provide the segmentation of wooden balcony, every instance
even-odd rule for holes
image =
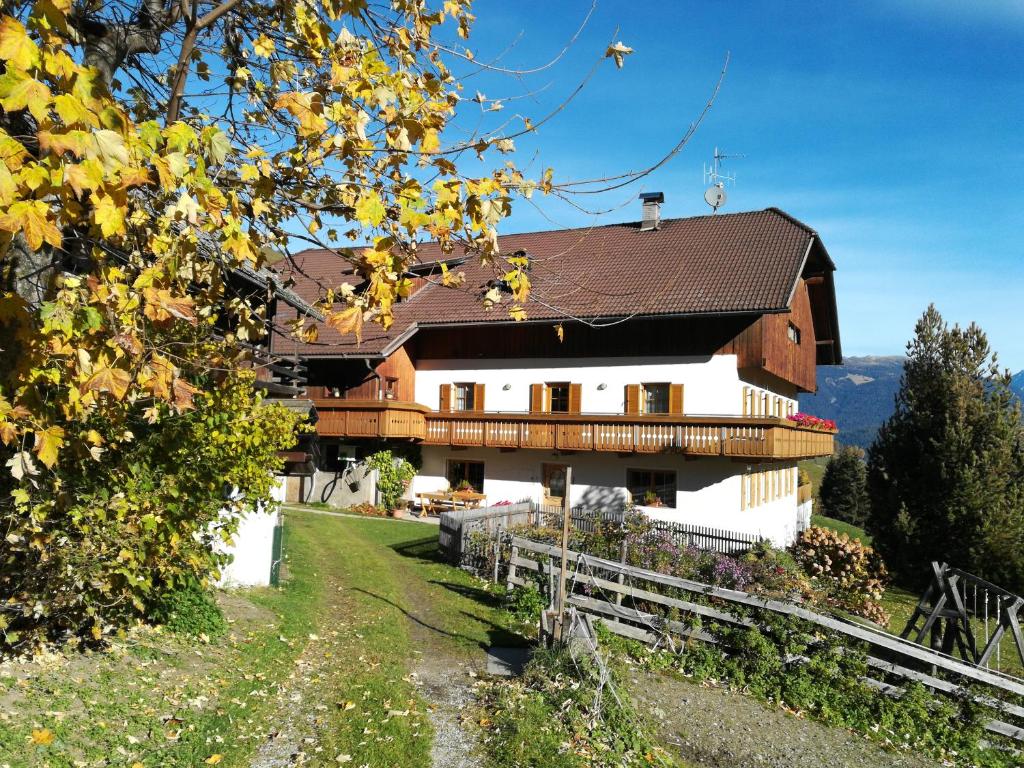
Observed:
[[[325,398],[315,400],[319,417],[318,432],[323,436],[411,439],[427,445],[631,453],[676,453],[699,456],[724,456],[755,459],[795,459],[832,455],[834,433],[803,428],[782,418],[716,416],[504,413],[492,412],[439,412],[415,403],[391,401],[365,401]]]
[[[421,441],[426,437],[426,414],[432,409],[415,403],[386,400],[353,400],[337,398],[313,398],[317,413],[317,431],[319,435],[331,437],[374,438],[403,439]]]

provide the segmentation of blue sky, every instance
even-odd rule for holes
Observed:
[[[710,93],[726,51],[733,57],[716,105],[689,146],[664,167],[630,188],[580,201],[592,210],[615,209],[596,217],[547,198],[537,198],[538,207],[520,203],[501,231],[512,232],[637,219],[641,189],[665,192],[665,217],[704,214],[702,168],[715,147],[747,156],[725,166],[737,175],[725,212],[780,207],[817,229],[838,266],[837,287],[844,352],[848,355],[901,353],[919,314],[933,301],[949,321],[980,323],[1005,366],[1024,369],[1024,340],[1020,320],[1024,289],[1024,6],[1022,0],[900,0],[850,3],[742,2],[614,2],[602,0],[576,44],[554,67],[521,79],[482,73],[465,83],[490,97],[528,95],[506,104],[502,117],[520,113],[539,116],[570,93],[613,36],[635,49],[620,72],[608,61],[561,115],[518,146],[517,161],[535,171],[553,165],[557,179],[599,177],[646,166],[676,142]],[[591,3],[477,0],[478,24],[470,44],[481,60],[508,47],[500,63],[511,68],[535,66],[552,58],[575,31]]]

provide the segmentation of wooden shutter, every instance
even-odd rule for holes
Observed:
[[[485,385],[478,383],[473,385],[474,387],[474,411],[484,411],[485,409],[484,401],[485,393]]]
[[[668,410],[670,414],[683,414],[683,384],[670,384],[669,391],[669,397]]]
[[[440,384],[439,407],[439,411],[450,411],[452,407],[452,384]]]
[[[640,404],[641,388],[639,384],[630,384],[625,386],[625,413],[631,415],[640,414]]]
[[[578,383],[569,383],[569,393],[568,412],[571,413],[577,414],[581,412],[581,392],[582,386]]]
[[[530,413],[539,413],[544,412],[544,396],[545,384],[530,384]]]

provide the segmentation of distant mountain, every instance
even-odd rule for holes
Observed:
[[[846,357],[843,366],[819,366],[817,370],[818,393],[812,395],[806,394],[799,396],[800,411],[836,421],[840,431],[838,438],[843,444],[857,445],[866,449],[872,442],[879,427],[893,413],[895,396],[899,388],[904,358],[900,356],[871,356],[867,357]],[[1024,400],[1024,370],[1014,375],[1011,386]]]
[[[799,402],[801,411],[836,421],[840,431],[838,438],[842,443],[856,445],[866,448],[873,440],[878,428],[894,411],[894,398],[899,388],[904,358],[900,356],[872,356],[868,357],[846,357],[843,366],[819,366],[817,370],[818,393],[800,395]]]

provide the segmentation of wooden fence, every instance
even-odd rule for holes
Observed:
[[[493,534],[500,530],[506,530],[512,526],[536,523],[539,519],[537,510],[531,501],[523,501],[518,503],[467,510],[453,510],[442,513],[439,526],[439,547],[446,560],[454,564],[463,564],[467,551],[467,538],[472,531],[479,531]]]
[[[1024,681],[980,667],[865,625],[814,612],[800,605],[704,584],[570,551],[565,564],[569,572],[567,602],[580,612],[602,620],[611,632],[650,644],[663,644],[671,635],[715,644],[718,639],[701,627],[692,627],[679,620],[691,616],[735,626],[756,626],[755,620],[730,613],[729,606],[740,606],[798,618],[869,648],[867,662],[872,672],[862,681],[886,695],[899,696],[903,690],[889,681],[915,681],[942,695],[967,696],[994,714],[983,723],[987,731],[1024,742],[1024,707],[999,697],[1024,697]],[[551,585],[559,578],[561,548],[518,537],[509,537],[510,555],[506,581],[509,586],[524,585],[532,572]],[[649,611],[654,604],[679,617],[670,619]],[[664,595],[665,590],[682,596]]]
[[[475,560],[479,553],[468,551],[467,538],[472,531],[494,533],[514,526],[530,524],[561,528],[562,508],[537,505],[529,500],[516,503],[471,510],[445,511],[440,517],[439,547],[446,560],[454,564],[473,565],[469,560]],[[650,519],[652,535],[668,537],[679,549],[690,546],[727,554],[747,551],[763,539],[758,535],[668,521]],[[571,510],[571,524],[574,531],[582,533],[594,533],[600,524],[623,525],[626,512],[622,507],[594,511],[579,506]]]
[[[681,549],[691,546],[701,549],[727,554],[747,551],[765,538],[756,534],[744,533],[709,527],[649,518],[652,535],[668,537],[675,546]],[[625,511],[622,507],[595,511],[577,507],[572,510],[571,521],[574,530],[584,533],[593,533],[601,523],[621,526],[625,520]],[[541,512],[547,524],[553,527],[560,527],[562,511],[558,507],[541,507]]]

